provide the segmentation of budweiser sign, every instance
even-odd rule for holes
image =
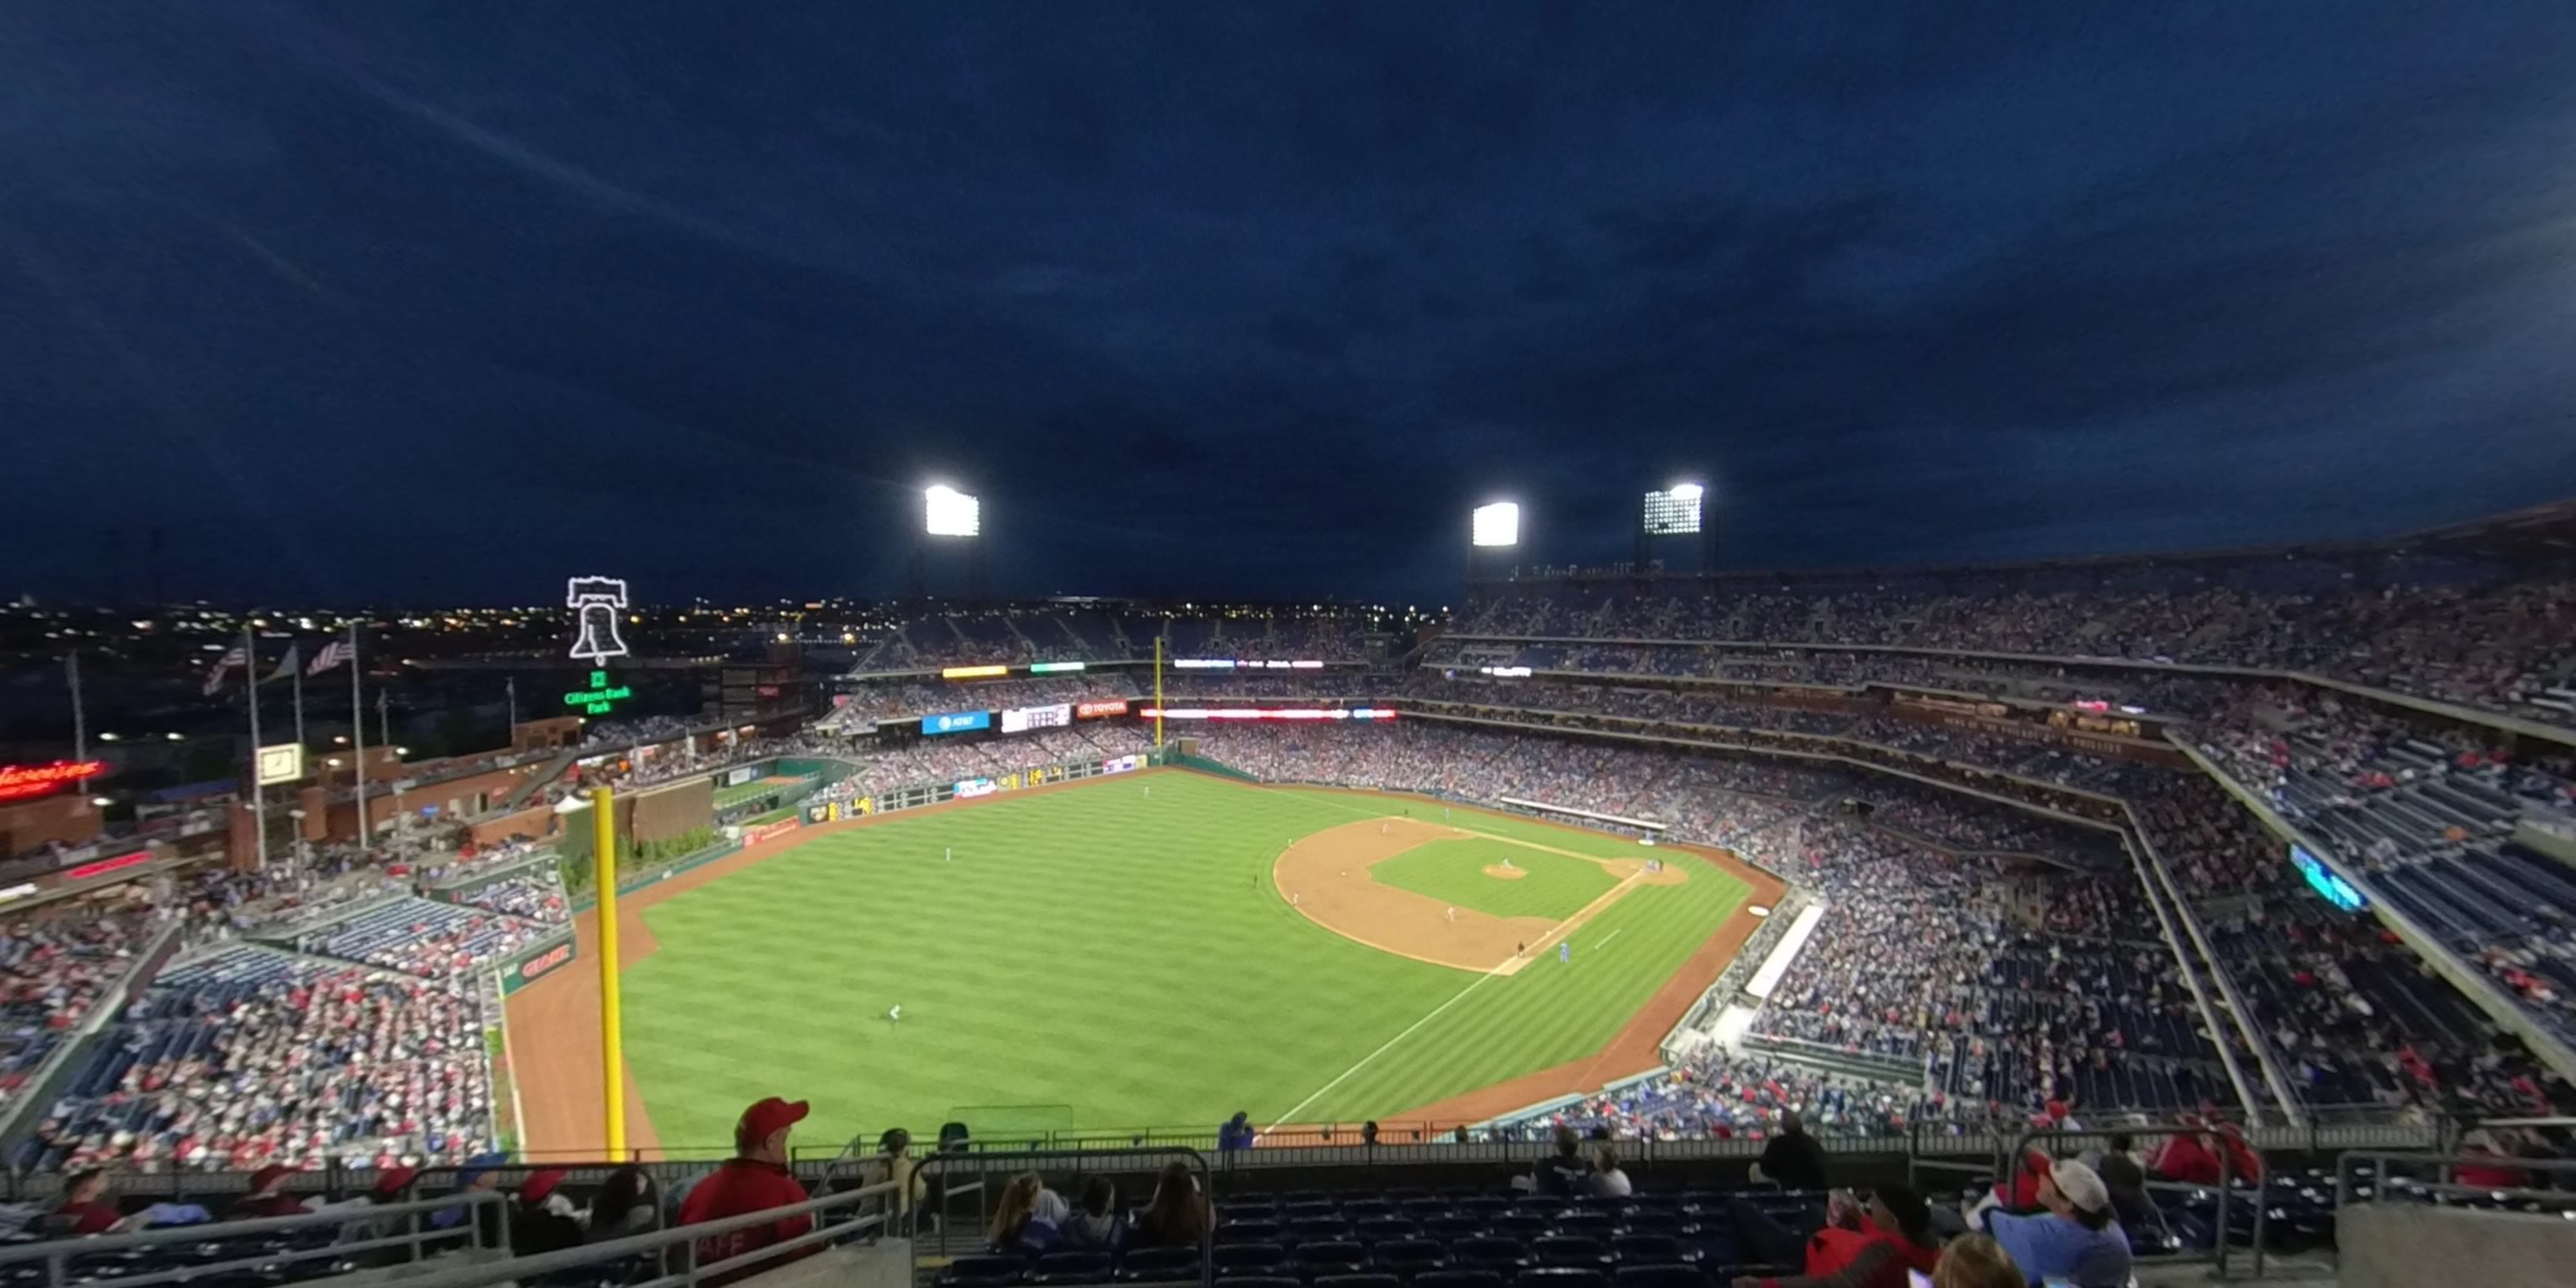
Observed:
[[[18,799],[46,794],[63,786],[104,773],[107,767],[104,761],[61,761],[39,766],[0,766],[0,800]]]

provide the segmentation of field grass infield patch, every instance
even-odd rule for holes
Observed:
[[[1561,921],[1609,891],[1618,883],[1601,865],[1496,839],[1478,837],[1429,842],[1376,864],[1370,871],[1376,881],[1497,917],[1539,917]],[[1486,875],[1485,868],[1506,862],[1526,874],[1516,881]]]

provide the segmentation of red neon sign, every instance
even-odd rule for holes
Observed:
[[[1130,707],[1126,699],[1112,699],[1080,702],[1076,707],[1077,718],[1088,719],[1125,714]]]
[[[41,766],[0,766],[0,801],[44,794],[64,785],[103,773],[106,769],[105,761],[61,761]]]
[[[77,880],[102,875],[148,862],[153,855],[146,850],[94,862],[69,869],[63,874],[66,880]]]

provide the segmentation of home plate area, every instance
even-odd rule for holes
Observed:
[[[1274,862],[1273,877],[1280,896],[1300,915],[1337,934],[1392,954],[1467,970],[1510,976],[1556,948],[1558,943],[1640,886],[1686,884],[1685,868],[1649,858],[1603,858],[1419,818],[1366,818],[1310,834],[1289,845]],[[1530,882],[1535,865],[1571,862],[1598,870],[1579,879]]]

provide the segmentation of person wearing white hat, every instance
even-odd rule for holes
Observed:
[[[2129,1240],[2114,1215],[2110,1192],[2098,1173],[2078,1160],[2057,1161],[2040,1183],[2038,1197],[2046,1212],[2021,1217],[1993,1209],[1984,1213],[1984,1225],[2035,1287],[2048,1280],[2064,1281],[2078,1288],[2125,1288],[2132,1270]]]

